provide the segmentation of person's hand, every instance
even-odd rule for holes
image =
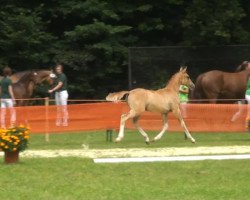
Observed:
[[[51,93],[49,94],[53,93],[53,90],[48,90],[48,93]]]

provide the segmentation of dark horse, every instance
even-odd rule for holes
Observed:
[[[211,71],[201,74],[197,77],[195,85],[197,85],[196,86],[191,95],[191,99],[195,100],[199,100],[196,102],[203,102],[205,101],[198,101],[201,100],[207,100],[206,102],[213,103],[222,102],[218,100],[221,99],[245,99],[245,94],[247,82],[247,80],[250,74],[250,70],[246,68],[245,63],[244,61],[243,64],[238,67],[236,72],[232,73],[215,70]]]
[[[45,81],[49,83],[50,85],[53,84],[53,80],[51,77],[52,72],[48,70],[40,70],[34,71],[36,70],[29,70],[31,71],[20,72],[20,76],[17,82],[13,84],[13,90],[15,98],[20,100],[17,100],[17,106],[21,106],[26,105],[28,101],[23,99],[28,99],[32,97],[34,90],[37,84],[39,84]]]

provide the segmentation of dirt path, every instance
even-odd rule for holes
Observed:
[[[127,149],[123,148],[113,149],[88,149],[62,150],[64,149],[58,150],[28,150],[21,153],[21,157],[44,157],[48,158],[59,157],[72,157],[95,158],[103,158],[108,157],[112,158],[121,157],[152,157],[175,156],[199,155],[205,155],[228,154],[245,154],[250,153],[250,146],[215,146],[213,147],[189,147],[167,148],[131,148]],[[0,152],[0,155],[3,155],[3,152]]]

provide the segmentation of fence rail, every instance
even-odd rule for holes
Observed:
[[[105,100],[95,100],[93,104],[88,102],[94,100],[77,100],[78,104],[69,104],[67,108],[69,115],[69,119],[68,126],[56,126],[57,112],[58,106],[54,105],[49,105],[49,101],[54,101],[44,98],[44,105],[32,106],[16,107],[17,118],[16,123],[20,123],[29,124],[33,133],[41,133],[49,135],[51,133],[58,133],[80,131],[98,130],[117,129],[119,128],[120,118],[121,114],[128,112],[128,107],[125,102],[113,103],[109,102],[105,102]],[[248,111],[248,105],[244,104],[200,104],[186,104],[184,109],[182,105],[182,110],[185,120],[190,131],[205,132],[242,132],[246,130],[246,119]],[[142,127],[147,130],[160,130],[162,126],[161,118],[160,114],[144,112],[146,113],[142,115],[140,122],[139,122]],[[170,131],[181,131],[182,129],[172,113],[170,113],[168,119]],[[126,128],[134,129],[133,125],[129,121]],[[7,111],[6,122],[9,122],[10,112]]]

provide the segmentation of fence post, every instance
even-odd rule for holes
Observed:
[[[49,105],[49,99],[47,96],[45,99],[45,119],[46,117],[45,122],[45,141],[48,142],[49,142],[50,138],[49,137],[49,122],[48,118],[49,114],[49,109],[48,111],[49,107],[48,109]]]
[[[106,141],[109,142],[107,141],[112,142],[112,140],[113,130],[111,129],[107,129],[106,132]]]

